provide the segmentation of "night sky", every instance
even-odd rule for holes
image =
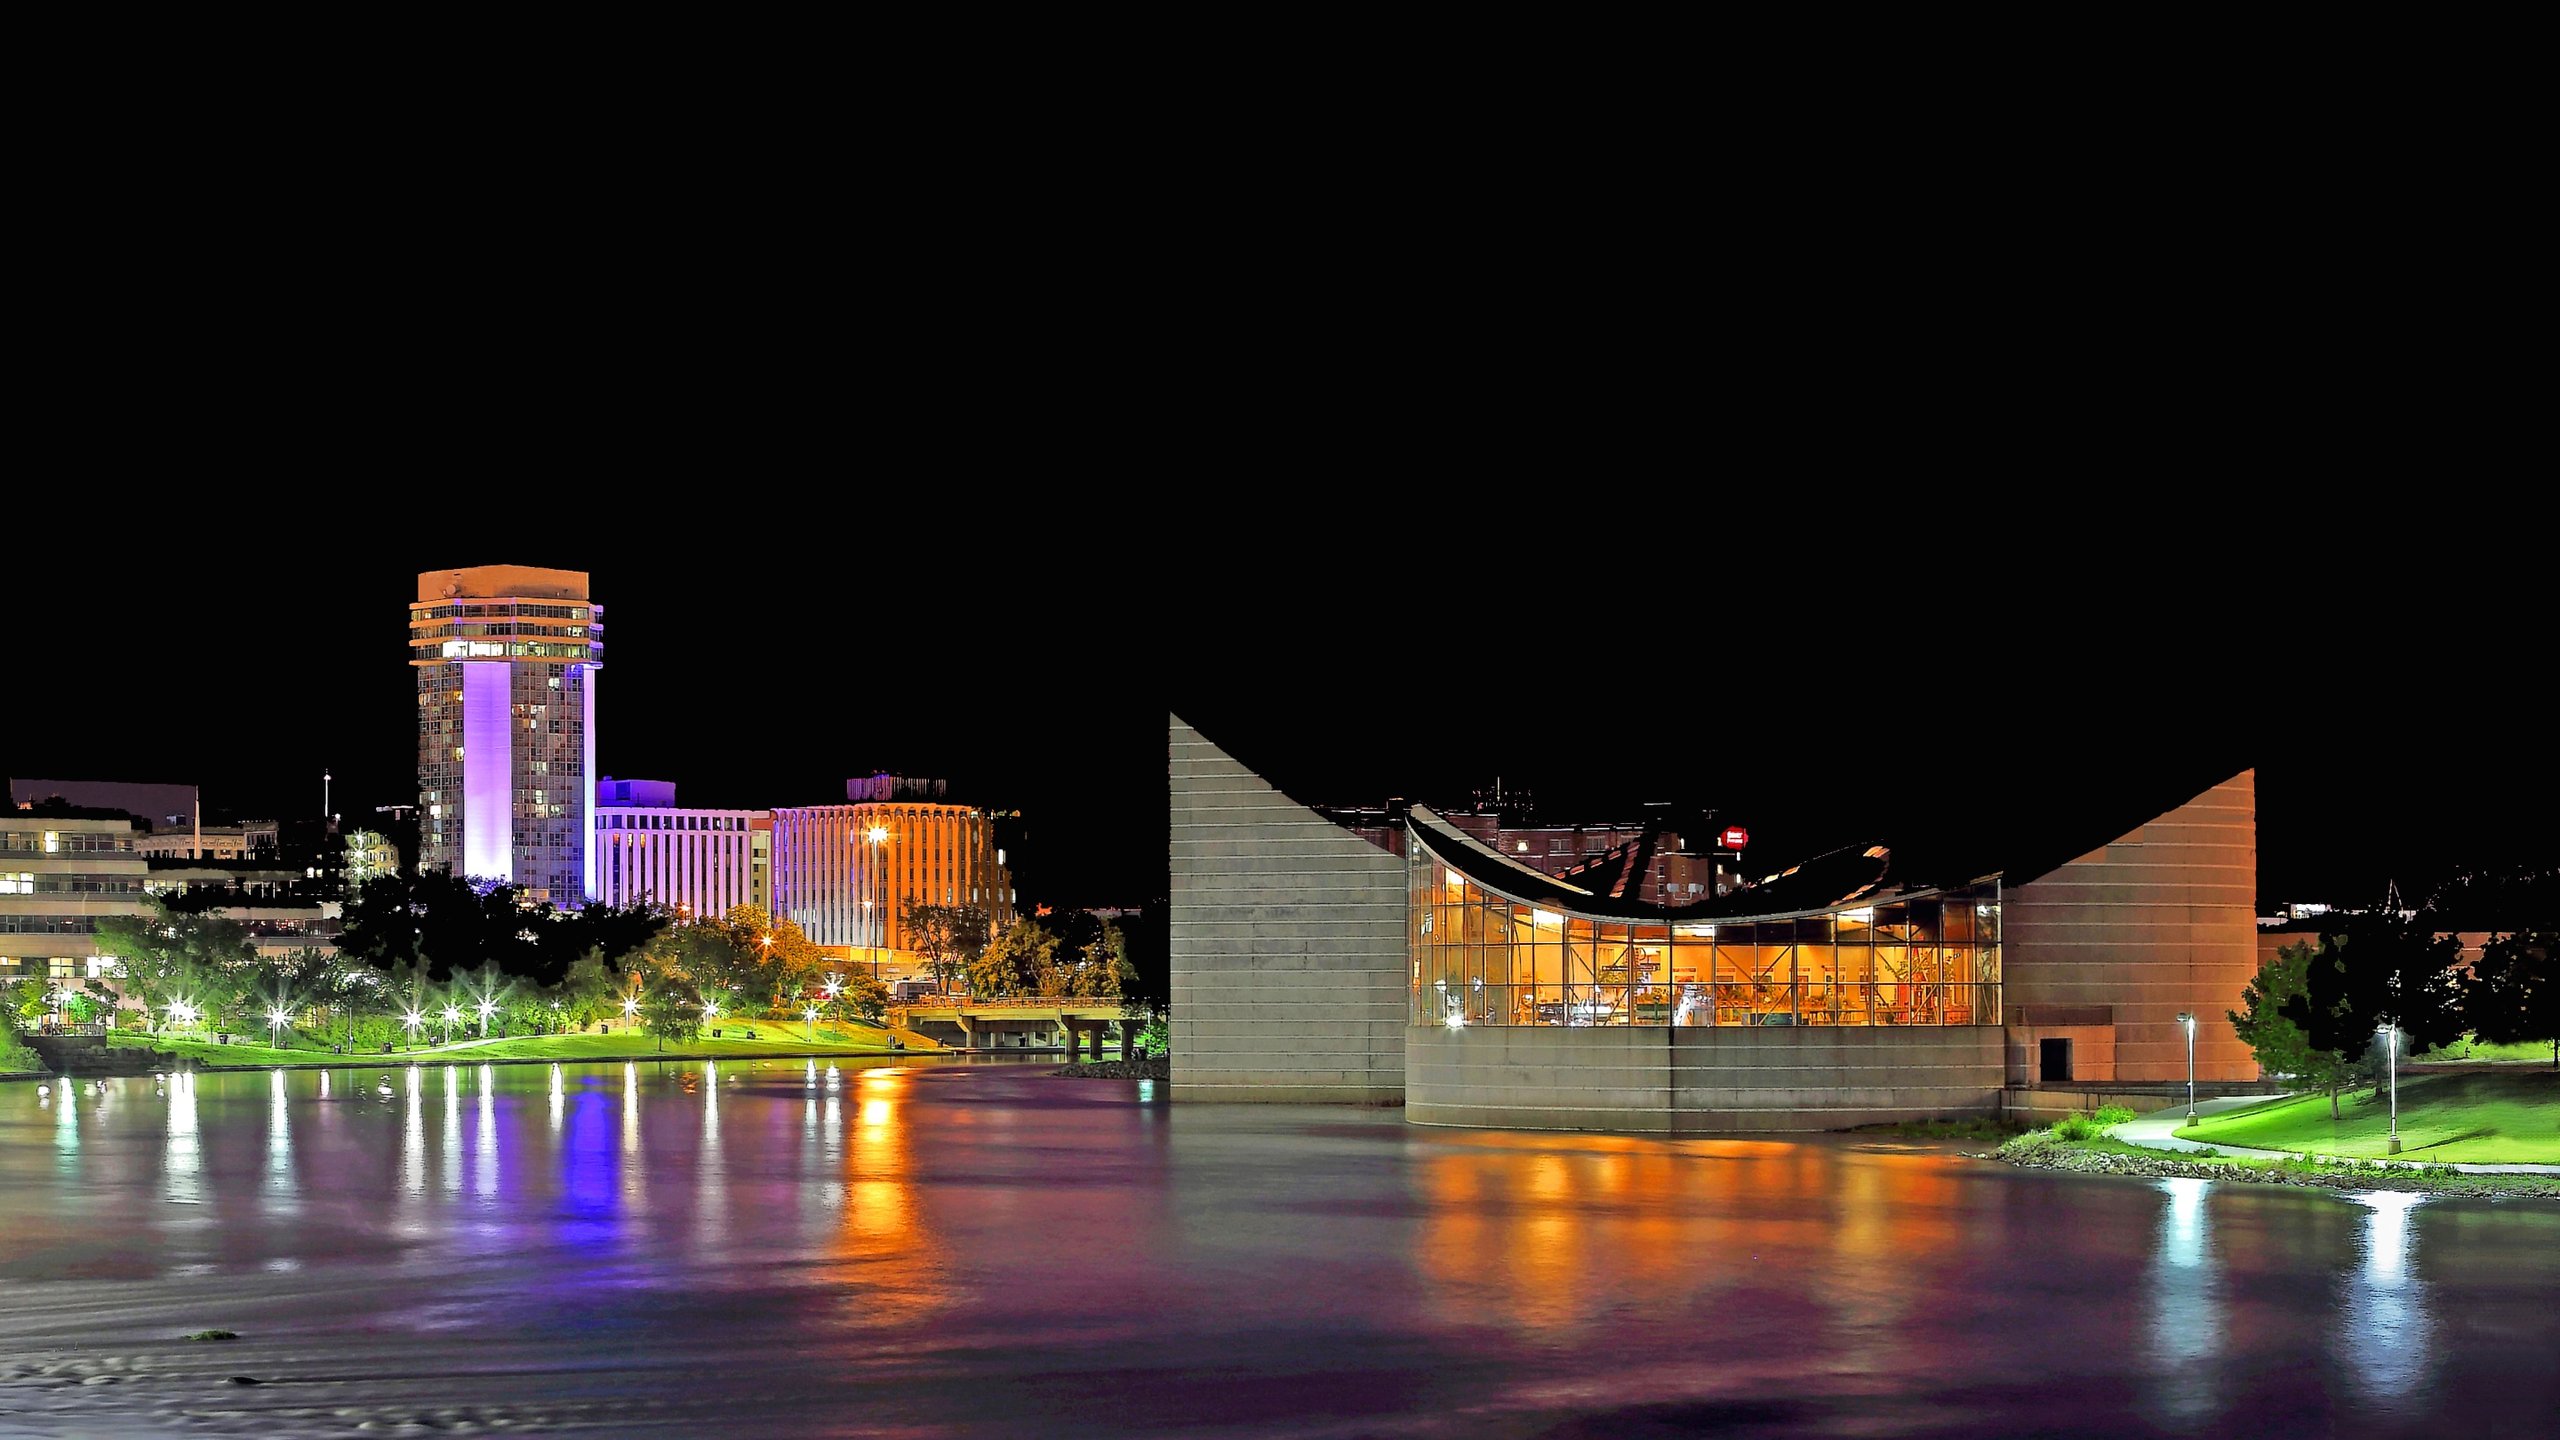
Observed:
[[[1618,818],[1655,799],[1710,805],[1753,831],[1752,868],[1881,837],[1915,860],[2007,863],[2095,843],[2245,764],[2260,767],[2261,898],[2365,899],[2390,878],[2411,889],[2464,860],[2548,854],[2554,752],[2522,694],[2532,581],[2394,586],[2388,561],[2326,534],[2246,532],[2169,506],[2039,528],[1991,505],[1853,511],[1829,528],[1760,530],[1741,513],[1663,527],[1557,522],[1535,537],[1502,529],[1489,491],[1456,528],[1433,520],[1451,484],[1406,507],[1312,490],[1242,538],[1164,530],[1146,502],[1017,512],[961,544],[921,507],[840,550],[825,533],[701,522],[539,544],[468,525],[435,542],[356,543],[332,524],[175,548],[175,529],[131,545],[125,571],[85,572],[82,605],[38,609],[12,674],[48,703],[11,703],[4,763],[21,775],[201,782],[210,803],[253,815],[316,813],[325,764],[342,814],[414,799],[411,673],[402,660],[405,610],[420,567],[513,562],[589,569],[607,619],[598,768],[613,776],[673,779],[692,805],[836,802],[845,776],[877,768],[947,777],[973,798],[1027,812],[1018,870],[1027,898],[1071,905],[1139,902],[1164,890],[1163,722],[1171,708],[1309,801],[1456,800],[1492,776],[1536,792],[1543,819]]]

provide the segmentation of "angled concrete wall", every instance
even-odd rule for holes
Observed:
[[[1407,900],[1404,862],[1292,801],[1174,716],[1169,737],[1171,914],[1172,1088],[1179,1101],[1235,1101],[1399,1103],[1404,1094],[1404,1038],[1408,1017]]]
[[[1482,1027],[1453,1031],[1441,1026],[1415,1026],[1407,1034],[1407,1119],[1424,1124],[1684,1134],[1823,1131],[1886,1121],[1994,1111],[2002,1090],[2002,1030],[1985,1025],[1949,1027]]]
[[[2185,1035],[2174,1017],[2183,1010],[2197,1014],[2195,1072],[2200,1080],[2255,1080],[2258,1067],[2225,1018],[2257,970],[2254,771],[2245,771],[2102,848],[2032,882],[2004,890],[2004,1004],[2014,1016],[2022,1007],[2111,1006],[2114,1028],[2112,1081],[2181,1081],[2186,1075]]]

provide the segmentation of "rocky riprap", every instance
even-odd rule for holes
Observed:
[[[2084,1147],[2055,1139],[2049,1132],[2034,1132],[2005,1144],[1989,1157],[2028,1167],[2082,1173],[2145,1177],[2193,1178],[2356,1191],[2389,1190],[2478,1197],[2527,1196],[2560,1199],[2560,1181],[2551,1177],[2373,1166],[2289,1164],[2261,1166],[2183,1159],[2169,1154],[2133,1155]]]
[[[1058,1075],[1081,1078],[1140,1079],[1169,1080],[1169,1060],[1160,1058],[1147,1060],[1107,1061],[1067,1065],[1056,1071]]]

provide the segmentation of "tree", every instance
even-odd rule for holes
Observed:
[[[2560,958],[2560,932],[2526,930],[2500,937],[2487,944],[2462,987],[2460,1010],[2476,1038],[2493,1043],[2550,1042],[2555,1067],[2560,1069]]]
[[[2279,1012],[2300,1027],[2310,1048],[2352,1066],[2371,1051],[2377,1032],[2387,1027],[2398,1030],[2401,1045],[2413,1054],[2456,1038],[2462,1028],[2454,970],[2460,950],[2458,936],[2435,934],[2430,916],[2411,921],[2387,911],[2348,917],[2338,932],[2324,933],[2320,950],[2307,962],[2303,993],[2285,1001]]]
[[[2352,1077],[2351,1061],[2313,1047],[2302,1026],[2283,1012],[2285,1006],[2306,993],[2308,972],[2319,947],[2308,942],[2282,947],[2277,956],[2243,989],[2244,1010],[2225,1013],[2240,1039],[2250,1047],[2261,1068],[2270,1075],[2292,1076],[2328,1092],[2336,1118],[2338,1090]]]
[[[858,972],[846,977],[840,985],[836,997],[821,1011],[836,1019],[859,1018],[876,1021],[885,1015],[889,1007],[890,995],[886,984],[867,972]]]
[[[991,921],[985,909],[974,905],[933,905],[910,902],[901,913],[909,948],[921,959],[939,987],[948,989],[952,981],[964,976],[988,946]]]
[[[690,979],[677,975],[663,974],[653,977],[641,996],[639,1014],[644,1030],[656,1038],[660,1051],[670,1039],[680,1044],[698,1037],[704,1028],[703,994]]]
[[[1042,995],[1044,978],[1054,986],[1060,939],[1031,919],[1018,919],[990,941],[965,969],[970,994],[982,996]]]
[[[808,939],[795,921],[773,919],[760,907],[743,904],[728,911],[718,922],[729,931],[732,941],[747,964],[737,989],[742,1003],[764,1014],[781,1014],[817,986],[817,978],[827,964],[827,955]]]
[[[95,928],[98,954],[116,958],[124,993],[147,1011],[155,1025],[167,1018],[173,1005],[189,1007],[195,1014],[210,1017],[235,1004],[257,981],[257,957],[241,923],[216,915],[183,913],[156,896],[147,915],[102,917]]]

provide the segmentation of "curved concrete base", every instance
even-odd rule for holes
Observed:
[[[1890,1121],[1998,1111],[2004,1080],[2003,1031],[1999,1026],[1885,1028],[1597,1027],[1411,1027],[1407,1033],[1406,1118],[1418,1124],[1676,1134],[1831,1130]]]

